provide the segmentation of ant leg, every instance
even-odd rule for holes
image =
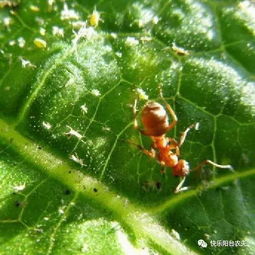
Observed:
[[[214,162],[210,160],[206,160],[202,162],[201,162],[198,166],[191,170],[195,171],[193,170],[198,170],[202,168],[204,165],[209,164],[210,164],[218,168],[227,169],[233,170],[233,167],[230,165],[221,165]]]
[[[133,108],[134,121],[134,125],[133,123],[134,128],[139,130],[137,118],[137,99],[135,99],[133,106],[132,110]]]
[[[176,194],[180,192],[185,191],[189,188],[187,187],[182,187],[185,181],[186,177],[181,177],[180,179],[180,183],[178,185],[175,189],[174,193]]]
[[[179,144],[175,139],[171,138],[167,138],[168,140],[168,146],[170,150],[175,150],[175,154],[178,156],[180,155]]]
[[[172,129],[176,124],[178,120],[176,115],[174,111],[171,106],[167,103],[165,102],[166,103],[166,107],[170,114],[173,120],[172,121],[169,125],[168,128],[168,130]]]
[[[168,129],[169,130],[173,128],[176,124],[178,120],[178,119],[174,111],[171,106],[167,103],[163,96],[162,89],[160,85],[159,86],[159,93],[161,98],[164,102],[167,109],[172,118],[172,122],[169,124]]]
[[[132,142],[130,141],[128,141],[129,143],[137,147],[137,149],[138,149],[146,155],[154,159],[156,158],[156,153],[154,149],[152,147],[151,150],[148,150],[144,148],[140,145]]]
[[[135,101],[132,108],[133,108],[134,121],[133,125],[134,129],[138,130],[139,132],[145,135],[147,135],[144,130],[140,129],[138,124],[137,117],[137,108],[136,110],[137,106],[137,99],[135,99]]]
[[[195,128],[197,124],[193,124],[191,125],[187,128],[186,129],[184,132],[183,131],[180,137],[180,140],[178,145],[180,148],[183,144],[189,131],[193,128]]]

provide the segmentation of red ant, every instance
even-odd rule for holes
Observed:
[[[180,176],[180,181],[176,188],[174,192],[176,193],[187,190],[189,187],[183,187],[186,177],[190,172],[189,163],[183,159],[179,159],[180,153],[180,148],[183,144],[185,140],[187,135],[191,128],[196,128],[195,124],[190,125],[180,136],[179,142],[172,138],[166,136],[167,132],[172,129],[176,126],[178,120],[176,115],[174,111],[171,107],[165,100],[163,97],[161,90],[160,91],[160,98],[164,101],[166,108],[171,116],[173,122],[169,123],[168,115],[166,111],[162,105],[154,101],[149,101],[143,108],[141,114],[141,121],[143,125],[144,129],[140,129],[138,125],[137,116],[137,98],[135,101],[133,106],[134,122],[134,128],[140,131],[143,135],[148,136],[152,139],[153,142],[150,150],[148,150],[139,145],[135,144],[144,154],[148,156],[157,160],[160,165],[172,168],[174,176]],[[193,169],[200,169],[203,165],[210,164],[214,166],[219,168],[223,168],[232,169],[231,165],[220,165],[210,160],[205,160],[199,164],[199,166]]]

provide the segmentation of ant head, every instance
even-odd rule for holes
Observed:
[[[151,136],[160,136],[164,134],[166,132],[169,125],[168,118],[168,116],[164,108],[161,104],[158,103],[153,101],[149,101],[144,107],[142,111],[142,122],[146,133]]]

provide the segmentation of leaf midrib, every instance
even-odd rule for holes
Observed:
[[[149,210],[129,201],[129,199],[116,193],[109,187],[92,177],[85,174],[69,165],[65,160],[58,157],[47,151],[31,140],[25,137],[15,130],[13,126],[0,118],[0,139],[9,144],[8,148],[21,156],[28,162],[34,165],[43,172],[56,179],[77,193],[79,193],[108,210],[126,226],[132,231],[138,242],[139,239],[154,243],[158,247],[164,250],[169,254],[182,255],[194,255],[199,254],[192,251],[179,240],[177,240],[164,229],[157,221],[155,217],[146,212]],[[94,193],[95,187],[99,191]]]

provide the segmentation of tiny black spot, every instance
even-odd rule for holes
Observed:
[[[38,149],[41,150],[43,148],[40,146],[38,146]]]
[[[98,191],[95,187],[93,190],[94,192],[98,192]]]
[[[68,172],[70,175],[72,171],[70,170]]]
[[[156,182],[156,188],[159,190],[161,187],[161,183],[160,182]]]
[[[16,207],[20,207],[21,206],[21,202],[17,201],[15,201],[15,205]]]
[[[65,196],[66,195],[70,195],[71,193],[71,191],[67,189],[64,191]]]

